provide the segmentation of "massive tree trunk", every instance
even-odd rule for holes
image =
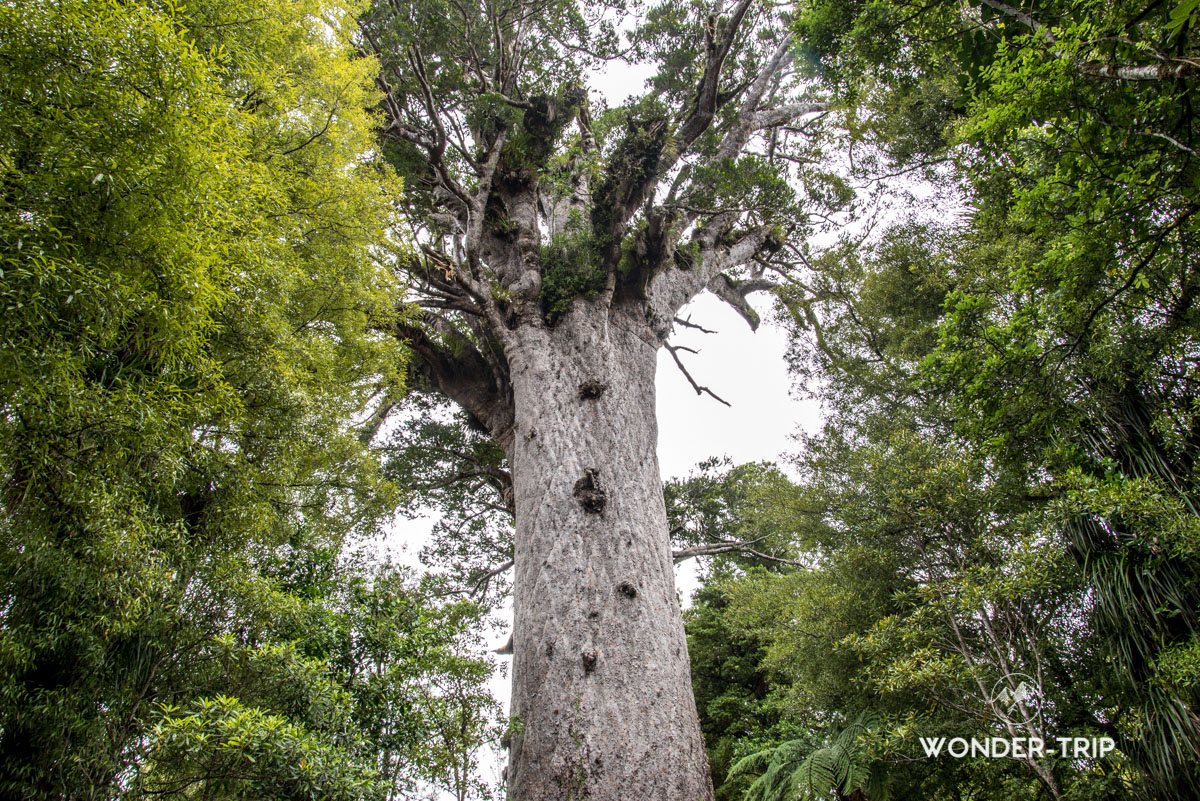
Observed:
[[[516,503],[514,664],[509,779],[510,797],[524,801],[560,799],[694,801],[712,798],[712,788],[691,688],[685,638],[675,588],[662,488],[656,453],[655,372],[658,341],[647,326],[601,304],[580,299],[554,328],[521,328],[509,357],[516,420],[509,449]]]

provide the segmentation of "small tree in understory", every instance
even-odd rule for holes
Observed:
[[[815,156],[808,130],[824,110],[794,74],[788,20],[769,4],[688,2],[652,6],[621,48],[624,3],[504,0],[476,5],[423,0],[412,5],[380,2],[362,21],[362,44],[382,61],[383,149],[405,177],[408,211],[420,248],[404,267],[421,317],[394,329],[414,351],[413,371],[429,389],[454,401],[503,454],[466,451],[441,440],[453,476],[494,484],[501,506],[513,512],[514,666],[508,788],[513,799],[708,799],[712,791],[689,684],[686,645],[673,584],[667,521],[656,454],[654,372],[682,305],[707,289],[736,309],[753,328],[760,321],[746,296],[771,288],[798,258],[807,195],[837,200],[847,193],[830,180],[814,181],[812,193],[796,189]],[[625,58],[658,64],[647,93],[610,110],[585,89],[589,70]]]

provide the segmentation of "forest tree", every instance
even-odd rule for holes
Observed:
[[[754,327],[759,321],[746,296],[770,288],[793,264],[804,195],[793,188],[811,144],[805,129],[824,109],[795,77],[790,26],[771,5],[744,0],[720,13],[704,2],[653,7],[621,51],[622,4],[500,2],[475,5],[429,0],[411,5],[379,3],[363,22],[363,45],[381,59],[385,151],[403,176],[417,250],[404,268],[421,314],[394,329],[413,351],[414,375],[456,404],[503,449],[507,469],[491,469],[515,513],[513,677],[508,784],[513,799],[711,799],[712,789],[689,680],[686,645],[676,594],[656,446],[655,368],[681,307],[706,289],[732,306]],[[646,96],[609,110],[585,89],[588,68],[629,56],[660,64]]]
[[[434,784],[465,794],[473,750],[490,734],[489,661],[474,658],[473,603],[435,604],[412,575],[351,551],[388,521],[399,495],[360,440],[357,426],[383,385],[395,391],[403,364],[402,348],[375,327],[389,315],[395,281],[387,261],[398,183],[371,151],[374,62],[357,58],[349,40],[361,6],[329,0],[33,0],[0,9],[0,799],[269,798],[382,801]]]
[[[782,293],[795,319],[794,370],[821,394],[827,420],[792,462],[801,486],[779,493],[771,518],[795,526],[799,552],[820,555],[812,570],[711,584],[693,613],[698,693],[735,689],[702,653],[731,635],[765,648],[771,701],[745,705],[757,716],[783,710],[775,734],[728,727],[712,764],[722,798],[754,781],[745,798],[796,798],[797,784],[835,777],[844,796],[859,780],[828,759],[831,744],[863,714],[871,719],[873,768],[885,772],[892,798],[1197,798],[1200,791],[1200,656],[1197,474],[1198,171],[1195,89],[1197,3],[909,3],[904,0],[808,3],[796,26],[836,104],[857,116],[854,177],[925,174],[956,199],[936,215],[901,220],[867,242],[848,235]],[[987,701],[994,681],[1015,670],[1039,676],[1046,734],[1114,738],[1116,751],[1091,760],[925,760],[919,735],[1009,728]],[[725,702],[700,711],[706,730],[747,713]],[[736,516],[749,528],[757,514],[744,506]]]

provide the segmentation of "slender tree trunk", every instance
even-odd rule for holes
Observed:
[[[514,662],[509,790],[512,801],[709,801],[712,788],[692,693],[686,643],[677,600],[657,456],[654,381],[658,343],[644,324],[594,302],[579,300],[554,328],[522,327],[508,355],[515,403],[515,425],[509,449],[516,501]]]

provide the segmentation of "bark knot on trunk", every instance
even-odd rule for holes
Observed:
[[[579,396],[580,400],[596,399],[602,396],[607,388],[607,384],[596,380],[589,380],[579,385]]]
[[[573,495],[587,512],[595,514],[602,514],[608,501],[607,493],[602,487],[599,480],[599,470],[595,468],[586,468],[584,476],[577,481],[574,486]]]

